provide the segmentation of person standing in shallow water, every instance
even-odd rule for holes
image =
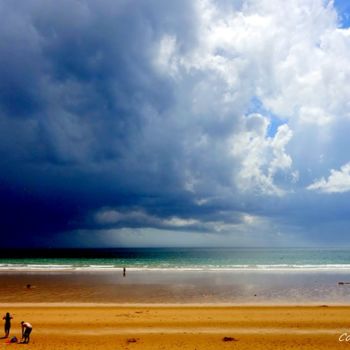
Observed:
[[[5,316],[4,315],[3,320],[5,320],[4,330],[5,332],[5,338],[7,338],[9,336],[11,327],[11,319],[13,319],[13,317],[11,316],[9,312],[7,312]]]

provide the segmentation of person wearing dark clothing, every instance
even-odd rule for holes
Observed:
[[[5,332],[5,338],[7,338],[8,337],[10,333],[11,323],[11,319],[12,319],[14,318],[10,315],[11,314],[7,312],[5,316],[4,315],[3,320],[5,320],[4,330]]]
[[[21,323],[22,329],[22,343],[28,344],[30,339],[30,335],[32,331],[32,325],[30,323],[22,321]]]

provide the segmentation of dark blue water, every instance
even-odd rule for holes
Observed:
[[[36,269],[40,268],[51,269],[100,269],[119,268],[125,266],[136,269],[207,269],[211,270],[220,269],[296,269],[301,270],[305,269],[350,270],[350,249],[306,248],[114,248],[112,249],[44,249],[0,250],[0,269]]]

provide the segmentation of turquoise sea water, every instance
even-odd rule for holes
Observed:
[[[130,269],[171,269],[230,270],[335,270],[350,271],[350,249],[302,248],[122,248],[112,249],[64,249],[0,250],[0,270],[24,270],[47,269],[51,270],[60,269],[82,269],[90,270],[119,268],[124,266]]]

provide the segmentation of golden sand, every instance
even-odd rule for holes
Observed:
[[[11,312],[14,316],[10,335],[20,336],[20,320],[29,321],[33,326],[30,344],[25,347],[31,349],[63,349],[67,350],[82,349],[103,349],[107,350],[130,349],[198,349],[265,349],[335,349],[350,346],[350,342],[339,342],[339,336],[345,332],[350,332],[350,307],[301,306],[265,307],[244,306],[240,307],[220,306],[145,306],[91,305],[80,306],[72,304],[61,305],[45,304],[18,305],[2,304],[3,312]],[[1,347],[18,345],[5,345],[5,340],[1,339]]]

